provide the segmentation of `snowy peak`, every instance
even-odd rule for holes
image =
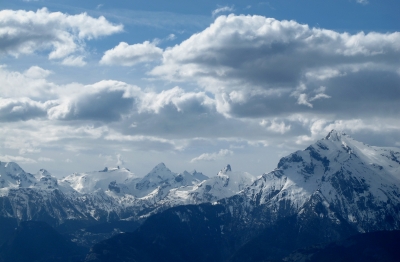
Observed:
[[[145,176],[145,178],[152,179],[163,180],[170,179],[175,177],[175,173],[174,173],[169,169],[168,169],[164,163],[161,163],[157,165]]]
[[[385,223],[385,216],[391,217],[393,221],[400,221],[400,214],[396,210],[400,203],[400,150],[395,148],[382,148],[370,146],[356,140],[345,134],[333,130],[325,138],[318,141],[304,150],[293,153],[283,158],[279,162],[277,169],[269,173],[265,174],[246,190],[245,194],[254,203],[271,207],[278,206],[284,202],[289,204],[292,213],[303,212],[305,207],[315,200],[315,196],[318,195],[322,205],[328,208],[328,215],[332,217],[340,216],[347,220],[347,222],[356,226],[360,232],[371,230],[386,230],[395,228],[400,225]],[[289,211],[281,210],[282,214]]]
[[[107,167],[101,171],[88,172],[82,173],[74,173],[64,178],[60,182],[63,184],[67,184],[80,193],[92,193],[98,191],[104,192],[109,190],[109,186],[112,181],[115,184],[129,184],[133,181],[139,177],[125,168],[107,168]]]
[[[36,177],[39,179],[43,177],[50,177],[52,176],[48,171],[44,169],[41,169],[37,172]]]
[[[13,162],[0,162],[0,188],[15,188],[28,187],[35,183],[36,179],[32,174],[27,173],[17,164]]]
[[[17,163],[13,162],[0,162],[0,169],[2,173],[6,173],[6,172],[10,174],[14,174],[25,173],[22,169]]]
[[[33,184],[37,187],[39,187],[42,189],[54,189],[58,187],[58,183],[57,179],[53,176],[48,171],[44,169],[40,169],[37,173],[36,175],[36,179],[39,180]]]
[[[151,188],[155,188],[165,181],[171,180],[175,179],[175,178],[177,174],[172,172],[170,169],[168,169],[164,163],[159,163],[161,164],[156,165],[148,174],[141,179],[141,181],[136,184],[136,189],[141,190],[146,190]]]
[[[228,175],[231,171],[232,172],[231,166],[229,164],[223,168],[218,174],[218,176],[224,175]]]
[[[344,132],[335,130],[333,130],[335,129],[331,130],[325,138],[326,140],[339,141],[340,141],[342,136],[347,136]]]
[[[199,183],[204,179],[200,180],[193,175],[186,171],[182,172],[184,173],[177,174],[168,169],[164,163],[160,163],[153,168],[149,173],[138,182],[136,183],[135,188],[135,195],[139,197],[143,197],[151,193],[152,197],[153,196],[157,195],[157,197],[165,196],[171,188],[177,188],[183,186],[187,186]],[[199,178],[203,174],[196,173]]]
[[[255,178],[250,174],[246,172],[232,172],[231,166],[227,165],[226,167],[219,172],[217,176],[209,178],[201,183],[190,193],[193,203],[197,203],[217,201],[217,200],[235,195],[248,186],[252,184]]]

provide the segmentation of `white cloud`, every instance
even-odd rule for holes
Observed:
[[[136,98],[141,96],[141,90],[138,86],[129,85],[122,82],[109,80],[107,81],[101,81],[91,85],[78,85],[68,93],[64,94],[60,94],[59,104],[49,109],[48,114],[49,119],[58,120],[93,120],[109,122],[120,120],[123,114],[129,114],[133,107]]]
[[[170,34],[166,39],[167,40],[171,40],[169,41],[174,40],[176,39],[176,35],[174,34]]]
[[[13,162],[25,164],[29,164],[36,163],[36,161],[30,158],[20,157],[22,156],[18,156],[2,155],[4,156],[0,156],[0,160],[3,162]]]
[[[310,101],[312,101],[320,99],[326,99],[331,98],[331,97],[325,94],[321,93],[320,94],[316,94],[314,97],[310,98]]]
[[[231,155],[233,155],[233,151],[226,149],[222,149],[218,152],[214,153],[206,153],[202,154],[199,156],[192,159],[191,160],[190,162],[192,163],[200,161],[214,161],[217,159],[225,157]]]
[[[314,106],[310,103],[309,103],[307,94],[302,93],[302,95],[301,93],[298,97],[297,103],[300,105],[304,105],[309,107],[311,108]]]
[[[191,107],[194,103],[202,106],[208,108],[213,108],[215,104],[214,101],[203,92],[194,93],[194,92],[186,93],[183,89],[178,87],[173,88],[168,90],[164,90],[159,93],[152,92],[148,92],[144,93],[141,99],[139,106],[139,112],[150,112],[159,113],[161,109],[168,105],[172,105],[180,112],[191,109]]]
[[[124,164],[124,160],[122,158],[121,154],[117,154],[116,157],[117,155],[117,160],[116,165],[118,166],[122,166]]]
[[[37,66],[32,66],[27,70],[25,71],[24,75],[29,78],[36,79],[45,78],[51,74],[52,74],[52,71],[48,70],[46,70]]]
[[[125,135],[114,131],[111,131],[103,137],[107,141],[123,142],[125,145],[129,142],[131,146],[146,150],[151,150],[155,148],[162,151],[165,150],[169,151],[172,150],[180,151],[184,149],[187,145],[187,140],[183,139],[166,139],[161,136],[139,135]]]
[[[374,100],[376,107],[384,100],[377,101],[372,99],[374,91],[373,85],[383,86],[388,91],[384,93],[395,93],[395,87],[399,81],[398,71],[400,60],[391,58],[400,56],[400,32],[389,33],[361,32],[356,34],[342,33],[324,29],[314,28],[292,21],[281,21],[260,16],[242,16],[230,15],[218,17],[208,28],[177,45],[164,51],[162,63],[151,70],[151,75],[170,81],[196,84],[215,96],[218,112],[228,117],[254,117],[299,112],[325,112],[329,110],[336,111],[347,107],[349,112],[358,112],[364,104]],[[367,94],[354,101],[354,97],[347,95],[349,88],[358,89],[360,93]],[[303,92],[297,91],[295,87],[302,84],[306,85],[308,89]],[[327,87],[328,92],[316,92],[322,85]],[[363,82],[368,78],[373,78],[373,81]],[[382,77],[388,73],[390,77]],[[330,103],[330,107],[323,106]],[[350,94],[355,96],[356,92]],[[345,102],[345,107],[341,106]]]
[[[368,4],[370,2],[367,0],[356,0],[356,2],[364,5]]]
[[[151,43],[148,41],[146,41],[141,44],[130,45],[124,42],[119,43],[119,45],[110,50],[107,50],[104,55],[100,61],[100,64],[111,65],[115,65],[132,66],[139,63],[156,61],[161,59],[162,57],[163,50],[155,45],[155,43]]]
[[[232,5],[231,7],[227,6],[222,6],[224,7],[220,7],[212,11],[212,16],[215,16],[220,13],[225,12],[230,12],[234,11],[234,7]]]
[[[310,131],[310,135],[301,135],[296,138],[296,143],[306,145],[311,143],[323,137],[333,129],[341,131],[345,131],[347,133],[367,133],[369,134],[380,133],[382,137],[385,133],[396,133],[400,132],[400,122],[396,119],[370,119],[364,120],[359,118],[342,120],[341,119],[335,120],[315,118],[308,120],[305,124],[306,128]],[[384,140],[381,136],[379,140]]]
[[[285,134],[286,132],[290,131],[291,127],[290,125],[286,125],[284,121],[280,122],[275,119],[274,119],[271,121],[270,121],[263,119],[260,123],[260,125],[267,128],[267,130],[268,130],[275,133]]]
[[[63,65],[72,66],[82,67],[86,65],[86,63],[83,59],[85,58],[81,56],[68,56],[70,57],[66,57],[62,62]]]
[[[28,98],[10,99],[12,98],[0,98],[0,121],[12,121],[27,120],[37,118],[41,118],[46,117],[47,111],[50,108],[58,104],[54,101],[48,101],[43,103],[41,102],[34,101]]]
[[[84,41],[120,32],[124,29],[122,25],[115,25],[107,21],[102,15],[98,18],[94,18],[84,13],[76,15],[70,15],[59,12],[50,12],[44,8],[36,11],[37,12],[20,10],[16,11],[12,10],[4,10],[0,11],[0,37],[2,40],[0,44],[0,52],[9,54],[15,56],[22,54],[30,54],[37,51],[48,50],[50,59],[61,59],[77,52],[81,52],[84,48]]]
[[[54,91],[58,86],[50,82],[46,79],[52,72],[36,66],[31,67],[23,73],[17,71],[13,71],[7,70],[7,66],[0,66],[0,83],[1,81],[0,90],[1,96],[4,98],[18,98],[25,97],[34,98],[42,100],[51,99],[57,97],[54,95]]]

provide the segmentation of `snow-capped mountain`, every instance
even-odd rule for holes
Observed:
[[[227,165],[224,169],[219,172],[217,176],[211,178],[206,180],[190,188],[182,187],[184,188],[176,188],[171,190],[167,198],[173,201],[173,199],[184,200],[189,204],[198,204],[206,202],[214,202],[220,199],[232,196],[236,194],[244,189],[249,185],[256,179],[250,174],[246,172],[233,172],[230,165]]]
[[[168,193],[170,189],[194,185],[208,178],[201,173],[195,171],[192,173],[185,171],[179,174],[174,173],[166,167],[164,163],[160,163],[149,172],[144,178],[137,182],[134,186],[133,194],[138,197],[143,197],[156,194],[163,198]]]
[[[255,178],[250,174],[246,172],[233,172],[230,165],[228,165],[215,176],[198,183],[192,183],[192,185],[188,185],[172,188],[165,197],[154,198],[154,195],[149,195],[140,199],[144,205],[151,206],[154,210],[144,216],[147,216],[174,206],[192,204],[198,204],[208,202],[214,202],[221,199],[235,195],[244,189],[253,182]],[[203,175],[196,172],[190,174],[186,172],[180,175],[185,180],[191,181],[185,177],[197,176],[201,178]],[[154,205],[148,204],[149,200]]]
[[[323,139],[310,146],[304,150],[293,153],[281,159],[277,168],[273,171],[264,175],[242,193],[248,204],[252,206],[262,206],[264,210],[270,210],[270,218],[274,219],[291,214],[303,215],[308,204],[321,205],[319,216],[325,216],[338,223],[342,219],[356,227],[359,232],[400,228],[400,150],[396,148],[383,148],[375,147],[356,141],[344,133],[338,132],[333,130]]]
[[[88,257],[87,261],[111,261],[116,255],[122,260],[146,261],[159,258],[158,254],[170,261],[187,261],[189,256],[191,261],[233,261],[260,261],[279,260],[298,248],[335,241],[359,233],[384,230],[400,230],[400,150],[396,148],[382,148],[367,145],[357,141],[344,133],[333,130],[324,138],[311,145],[304,150],[295,152],[281,159],[276,169],[263,175],[237,194],[210,204],[202,204],[195,206],[177,206],[152,216],[134,233],[117,236],[94,247]],[[187,250],[195,252],[197,256],[190,256]],[[181,243],[185,243],[185,249],[180,248]],[[201,184],[208,185],[209,179]],[[141,239],[135,242],[131,239]],[[227,166],[225,173],[229,173]]]
[[[64,186],[59,186],[56,178],[52,176],[45,170],[41,170],[35,175],[26,172],[19,167],[16,163],[10,162],[0,162],[0,204],[2,208],[0,210],[0,216],[8,218],[15,218],[19,220],[38,220],[45,221],[51,224],[59,224],[71,219],[88,219],[87,215],[81,212],[68,198],[62,191],[73,191],[72,189]]]
[[[216,176],[209,178],[201,173],[196,171],[191,172],[175,173],[170,170],[162,163],[158,164],[145,177],[140,177],[125,168],[105,168],[101,171],[74,173],[62,179],[58,179],[42,168],[36,175],[24,172],[16,163],[2,163],[0,165],[0,200],[6,208],[1,209],[1,215],[5,217],[14,217],[20,220],[44,220],[54,225],[59,225],[68,220],[79,220],[110,221],[123,219],[136,220],[176,205],[193,204],[215,201],[225,197],[232,196],[253,182],[253,177],[247,173],[232,172],[229,165]]]
[[[60,184],[65,184],[70,185],[73,189],[82,194],[89,193],[93,193],[99,191],[105,191],[110,190],[110,185],[120,184],[129,185],[134,181],[139,179],[139,177],[125,168],[109,168],[105,167],[102,171],[98,171],[83,173],[74,173],[60,180]]]
[[[31,174],[27,173],[19,167],[16,163],[10,162],[0,162],[0,189],[4,189],[0,192],[5,192],[9,189],[14,188],[29,187],[33,185],[36,178]]]

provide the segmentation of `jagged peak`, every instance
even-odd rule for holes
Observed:
[[[230,164],[226,164],[228,165],[224,167],[225,168],[221,170],[220,173],[225,174],[229,171],[230,173],[232,170]]]
[[[167,168],[165,164],[161,162],[162,163],[157,164],[150,172],[148,175],[157,173],[161,171],[161,172],[165,172],[172,173],[172,171],[171,170]]]
[[[118,167],[108,168],[110,167],[105,167],[103,170],[90,172],[91,173],[95,173],[100,172],[105,173],[109,173],[117,171],[127,171],[131,172],[130,171],[128,168],[117,166]]]
[[[344,132],[339,130],[332,129],[325,138],[326,140],[339,141],[342,139],[342,136],[346,136],[348,135]]]
[[[40,169],[37,174],[37,175],[46,176],[51,176],[51,173],[49,172],[45,169]]]
[[[159,168],[157,169],[166,168],[166,165],[162,162],[158,164],[153,168]]]
[[[184,175],[188,175],[192,176],[193,174],[185,170],[181,173],[177,175],[182,175],[180,174]]]
[[[195,176],[195,175],[199,175],[206,176],[201,172],[199,172],[195,170],[194,170],[190,173]]]

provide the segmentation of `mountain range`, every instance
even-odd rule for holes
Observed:
[[[174,173],[161,163],[156,166],[144,177],[139,177],[126,168],[105,168],[99,171],[80,173],[74,173],[61,179],[57,179],[44,169],[35,174],[26,173],[14,162],[0,162],[0,216],[6,218],[13,218],[19,221],[43,221],[58,229],[63,233],[70,234],[70,237],[81,244],[89,247],[94,243],[120,232],[122,224],[132,230],[150,215],[174,206],[215,201],[236,194],[254,180],[253,176],[244,172],[233,172],[229,165],[218,173],[215,177],[210,178],[197,171],[190,172]],[[102,223],[111,230],[100,233],[95,236],[91,230],[82,232],[81,228],[85,228]]]
[[[31,220],[46,222],[81,246],[92,247],[85,261],[279,261],[293,258],[294,251],[314,245],[323,245],[359,234],[363,237],[367,232],[400,230],[400,150],[396,148],[383,148],[371,146],[355,140],[345,133],[332,130],[327,136],[306,148],[282,158],[275,169],[256,178],[246,172],[234,172],[229,164],[215,176],[209,178],[198,172],[173,173],[162,163],[158,165],[142,178],[123,168],[106,168],[100,171],[84,173],[75,173],[59,180],[43,169],[34,175],[25,172],[15,163],[0,163],[0,223],[12,225]],[[5,232],[0,238],[8,239]]]
[[[264,174],[236,195],[222,199],[212,204],[208,203],[192,206],[178,206],[149,217],[135,232],[118,235],[93,247],[86,261],[111,261],[115,258],[124,259],[129,257],[133,261],[270,261],[282,259],[297,249],[317,244],[330,243],[360,233],[400,229],[400,151],[396,148],[382,148],[370,146],[355,140],[343,133],[332,130],[327,136],[304,150],[295,152],[281,159],[275,170]]]

